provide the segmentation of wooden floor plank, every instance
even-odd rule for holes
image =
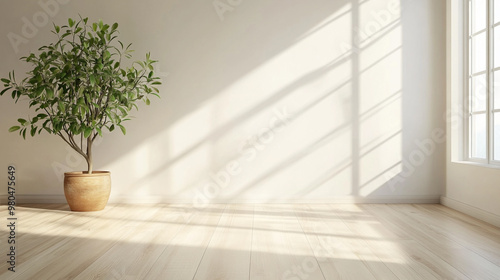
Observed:
[[[104,228],[107,220],[101,218],[107,215],[112,216],[116,215],[116,222],[122,223],[126,213],[117,210],[115,206],[108,206],[105,210],[98,212],[81,213],[79,212],[51,212],[51,209],[41,208],[37,210],[43,218],[43,213],[48,211],[52,213],[52,218],[43,223],[40,223],[32,227],[26,227],[22,218],[18,219],[19,227],[16,234],[19,238],[16,243],[17,253],[17,268],[15,274],[4,273],[0,275],[0,279],[29,279],[44,269],[52,270],[52,264],[60,256],[61,252],[67,252],[70,257],[77,256],[68,244],[71,242],[76,242],[80,241],[82,236],[98,233],[100,228]]]
[[[211,240],[214,232],[227,205],[209,205],[201,211],[195,213],[186,226],[182,228],[175,238],[170,241],[168,245],[158,258],[151,269],[146,275],[144,279],[179,279],[177,280],[191,279],[195,276],[196,271]]]
[[[475,253],[455,242],[445,235],[442,235],[434,229],[430,227],[426,224],[410,218],[409,216],[402,213],[401,209],[405,207],[404,205],[392,206],[374,205],[370,207],[371,212],[376,214],[380,218],[385,220],[402,229],[422,246],[436,255],[462,273],[471,279],[500,279],[500,268]]]
[[[56,206],[61,205],[54,205],[32,204],[26,207],[18,207],[15,213],[17,227],[16,232],[17,245],[23,246],[16,246],[18,255],[17,259],[18,263],[22,263],[36,255],[52,248],[60,243],[58,239],[48,237],[54,235],[61,231],[59,224],[63,224],[68,223],[71,219],[71,212],[67,210],[63,210]],[[0,261],[0,272],[5,271],[8,264]],[[2,213],[8,213],[5,209]],[[107,210],[112,209],[110,205]],[[30,230],[26,232],[25,228]],[[7,216],[4,217],[6,221]]]
[[[208,247],[198,268],[194,279],[200,280],[209,279],[248,279],[249,275],[252,240],[252,236],[254,213],[253,205],[228,205],[223,215]]]
[[[256,205],[255,209],[251,264],[250,279],[260,280],[289,279],[325,279],[320,269],[311,247],[297,219],[293,210],[293,206],[287,205]]]
[[[125,232],[110,249],[78,275],[75,279],[143,279],[147,273],[170,242],[184,226],[183,221],[179,217],[178,213],[170,211],[168,206],[149,207],[149,211],[155,214],[142,221],[138,221],[128,224],[121,229]],[[152,211],[154,207],[158,210],[156,212]]]
[[[359,223],[356,219],[348,222],[350,227],[358,235],[363,234],[363,238],[380,240],[384,242],[371,242],[370,246],[377,252],[383,252],[389,259],[381,258],[401,279],[433,279],[468,279],[466,276],[430,251],[420,245],[421,244],[405,231],[401,231],[397,228],[391,227],[392,224],[385,224],[372,215],[365,209],[371,209],[373,212],[375,207],[362,205],[354,205],[348,207],[360,209],[375,224]],[[411,275],[408,274],[408,268],[410,271]],[[390,219],[386,214],[385,218]],[[382,205],[382,208],[387,207]]]
[[[304,231],[312,247],[321,269],[326,279],[377,279],[374,273],[386,279],[398,279],[383,263],[378,262],[382,266],[370,265],[369,261],[379,259],[372,254],[368,255],[366,251],[358,252],[366,247],[352,239],[353,234],[343,221],[337,217],[333,211],[326,205],[299,205],[297,208],[297,215]],[[369,260],[370,255],[375,258]]]
[[[63,245],[47,254],[45,252],[35,261],[29,263],[29,270],[23,273],[23,277],[29,277],[25,279],[73,279],[107,251],[127,232],[123,230],[128,224],[147,219],[149,219],[156,209],[152,211],[148,208],[137,205],[132,206],[116,205],[107,212],[108,218],[104,219],[99,212],[79,213],[75,212],[73,219],[74,223],[68,226],[74,228],[70,231],[66,230],[67,236],[62,238],[56,235],[55,238],[60,240]]]
[[[385,280],[430,279],[500,279],[500,228],[488,224],[440,205],[410,205],[270,204],[249,205],[239,204],[213,204],[199,210],[185,204],[139,205],[109,205],[104,211],[82,213],[69,211],[65,204],[31,204],[17,207],[17,260],[15,273],[10,272],[5,261],[0,262],[0,279],[192,279],[222,280],[243,279],[381,279]],[[0,238],[5,241],[9,233],[6,226],[0,228]],[[7,219],[7,206],[0,206],[3,220]]]
[[[445,215],[449,221],[452,221],[468,225],[473,228],[475,228],[477,233],[482,235],[486,235],[491,238],[496,239],[496,240],[500,238],[500,228],[486,222],[464,214],[458,211],[439,204],[430,204],[425,208],[437,214]]]
[[[443,234],[449,233],[448,237],[454,241],[471,250],[498,266],[500,266],[500,241],[500,236],[491,233],[487,231],[482,231],[477,226],[473,226],[467,223],[464,223],[459,220],[449,219],[444,215],[439,212],[423,207],[413,205],[409,208],[404,206],[403,210],[409,215],[411,215],[432,227]]]

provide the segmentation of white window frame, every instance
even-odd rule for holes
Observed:
[[[486,83],[487,87],[486,94],[486,111],[471,112],[472,108],[470,102],[473,89],[469,84],[469,80],[473,75],[471,70],[470,63],[473,52],[469,52],[473,47],[471,38],[481,32],[477,30],[475,34],[469,35],[469,30],[473,23],[469,23],[469,14],[473,15],[473,10],[472,0],[466,0],[464,3],[464,94],[464,109],[466,113],[464,120],[465,127],[464,132],[464,156],[465,160],[478,163],[496,165],[500,166],[500,160],[494,160],[494,113],[499,113],[500,109],[493,110],[493,100],[494,96],[493,85],[493,75],[495,71],[500,71],[500,67],[494,68],[493,57],[493,28],[500,25],[500,21],[493,25],[493,3],[495,0],[486,0],[487,21],[486,28],[486,45],[487,51],[486,55],[487,61],[485,71],[473,74],[474,76],[486,74]],[[470,119],[473,114],[485,114],[486,118],[486,158],[478,158],[472,156],[472,143],[473,139],[471,131],[473,128]],[[500,1],[496,0],[499,5]]]

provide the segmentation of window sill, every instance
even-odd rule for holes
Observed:
[[[471,161],[467,161],[461,160],[463,161],[451,161],[451,163],[468,165],[473,166],[479,167],[496,169],[500,169],[500,164],[493,164],[483,163]]]

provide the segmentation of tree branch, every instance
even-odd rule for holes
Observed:
[[[61,132],[57,133],[58,137],[59,136],[72,148],[86,159],[87,159],[87,155],[77,146],[73,145],[70,141],[67,140]]]

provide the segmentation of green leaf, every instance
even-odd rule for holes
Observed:
[[[11,83],[10,82],[10,80],[3,78],[2,77],[1,81],[7,84]]]
[[[94,74],[90,75],[90,81],[92,86],[94,86],[96,83],[96,79],[94,75],[92,75]]]
[[[50,119],[49,119],[45,121],[42,125],[43,128],[47,128],[47,125],[50,121]]]
[[[85,103],[85,101],[83,97],[79,97],[81,98],[78,98],[77,103],[79,105],[84,105]]]
[[[64,112],[66,107],[64,102],[60,101],[59,100],[58,105],[59,111]]]
[[[150,101],[147,97],[145,101],[146,105],[150,106],[148,105],[150,105]]]
[[[13,132],[19,130],[20,128],[20,126],[13,126],[9,128],[9,132]]]
[[[0,96],[1,96],[7,91],[13,88],[11,87],[7,87],[9,88],[6,88],[0,92]]]
[[[60,27],[59,26],[55,26],[54,24],[54,26],[56,33],[59,33],[60,31]]]
[[[96,131],[97,131],[100,137],[102,137],[102,130],[100,128],[96,127]]]
[[[116,30],[118,27],[118,23],[114,23],[112,26],[112,31]]]
[[[87,126],[84,130],[84,138],[88,138],[92,132],[92,128],[88,127]]]
[[[109,127],[109,131],[112,132],[115,128],[114,124]]]
[[[24,126],[27,122],[25,119],[19,118],[18,121],[20,124]]]
[[[126,136],[126,131],[125,127],[121,126],[123,125],[118,125],[120,128],[124,136],[125,134]]]
[[[35,89],[34,92],[35,96],[37,96],[37,97],[43,92],[44,88],[40,87],[39,87]]]
[[[127,115],[127,111],[121,107],[117,107],[120,111],[122,114],[122,116],[126,116]]]
[[[76,22],[72,19],[70,18],[68,19],[69,27],[73,27],[75,23]]]
[[[97,23],[93,23],[92,27],[94,32],[97,31]]]
[[[37,128],[32,126],[31,128],[30,135],[33,137],[36,133]]]
[[[54,92],[52,88],[47,88],[45,89],[47,94],[47,98],[50,99],[54,98]]]
[[[57,131],[61,131],[64,125],[64,124],[62,121],[58,123],[57,124],[55,128]]]

